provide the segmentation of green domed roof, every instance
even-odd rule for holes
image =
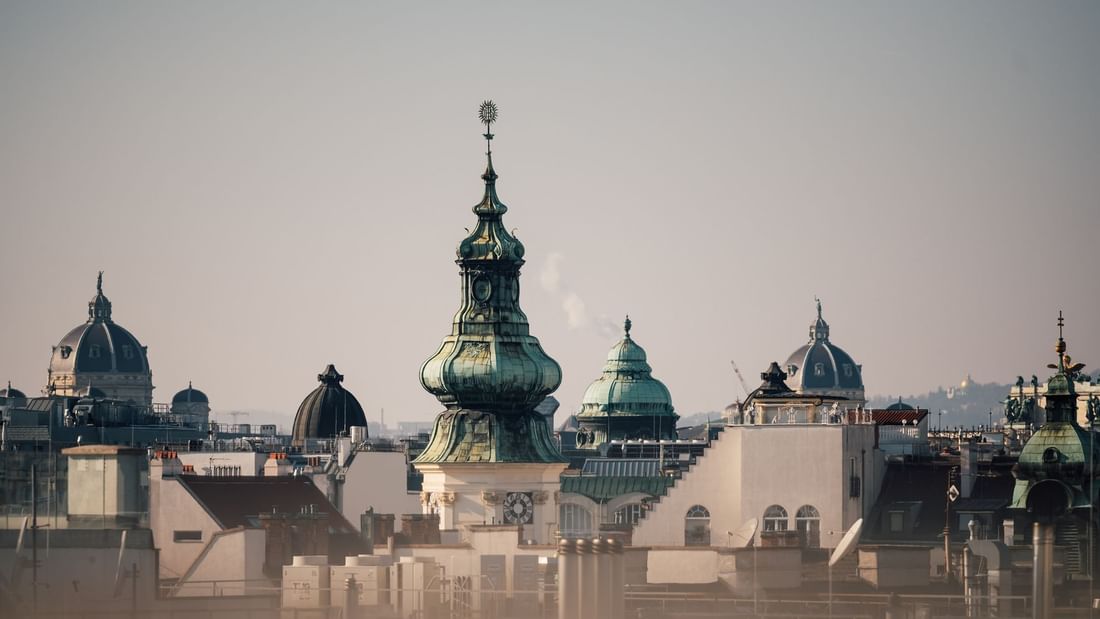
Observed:
[[[1072,364],[1066,352],[1067,347],[1062,335],[1063,319],[1060,311],[1058,320],[1059,336],[1055,349],[1058,355],[1058,363],[1048,366],[1058,371],[1048,380],[1046,396],[1046,421],[1028,440],[1021,452],[1013,473],[1017,480],[1011,507],[1028,510],[1039,519],[1059,514],[1059,510],[1087,509],[1096,497],[1094,479],[1100,472],[1100,444],[1095,439],[1094,432],[1079,427],[1076,416],[1077,396],[1073,383],[1085,364]],[[1065,503],[1048,510],[1049,497],[1037,490],[1044,485],[1048,488],[1063,488],[1057,495],[1059,502],[1064,494]],[[1035,505],[1029,498],[1033,491],[1040,494],[1035,499]]]
[[[501,219],[507,209],[497,195],[491,149],[487,147],[487,168],[482,177],[485,184],[483,199],[472,209],[479,219],[474,229],[458,244],[457,262],[462,280],[462,304],[453,317],[451,334],[445,337],[435,354],[421,365],[420,384],[447,408],[437,418],[430,441],[414,462],[418,464],[491,462],[564,463],[544,416],[534,409],[561,384],[561,367],[543,349],[537,338],[531,335],[528,320],[520,306],[519,279],[525,248],[505,227]],[[493,136],[489,129],[496,116],[495,106],[487,100],[479,115],[486,126],[487,145]]]
[[[630,337],[631,322],[628,316],[625,322],[623,339],[614,345],[609,352],[602,376],[589,385],[583,397],[578,419],[605,417],[609,415],[618,416],[638,416],[651,417],[655,416],[676,417],[668,388],[659,380],[652,377],[652,367],[648,364],[645,350]]]

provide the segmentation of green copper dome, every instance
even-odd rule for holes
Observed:
[[[1100,445],[1094,441],[1094,434],[1080,427],[1076,419],[1076,407],[1077,397],[1074,386],[1075,379],[1084,364],[1071,365],[1061,333],[1064,319],[1059,315],[1059,338],[1055,349],[1059,356],[1057,365],[1050,365],[1058,371],[1048,382],[1045,407],[1046,421],[1025,444],[1013,473],[1017,479],[1011,507],[1041,513],[1049,507],[1056,516],[1059,511],[1088,508],[1096,493],[1096,488],[1089,487],[1100,474]],[[1039,504],[1028,496],[1037,493],[1040,487],[1057,488],[1057,492],[1045,493]],[[1058,505],[1050,505],[1052,496],[1057,497]]]
[[[483,198],[472,210],[479,217],[475,228],[458,246],[457,257],[462,283],[462,304],[454,316],[451,334],[445,337],[437,352],[422,365],[419,377],[424,388],[448,408],[437,419],[432,438],[417,462],[556,462],[561,460],[544,419],[533,409],[561,384],[561,367],[544,352],[538,340],[530,334],[528,320],[519,305],[519,278],[525,247],[506,229],[501,219],[507,208],[497,197],[495,185],[497,178],[489,149]]]
[[[581,426],[579,446],[593,446],[608,440],[637,438],[656,439],[675,439],[675,423],[677,419],[668,389],[662,382],[652,376],[644,349],[633,340],[630,334],[632,324],[628,316],[624,324],[624,337],[611,348],[601,376],[586,389],[577,419]]]

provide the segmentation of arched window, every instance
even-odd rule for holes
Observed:
[[[776,505],[772,505],[765,510],[763,518],[764,527],[763,531],[784,531],[788,530],[788,512],[782,506]]]
[[[639,503],[632,503],[623,506],[616,510],[614,514],[614,522],[617,524],[628,524],[632,526],[637,524],[643,512],[643,506]]]
[[[594,521],[592,512],[580,505],[569,503],[563,503],[560,508],[560,530],[562,537],[574,538],[579,537],[591,537],[593,534],[593,525]]]
[[[700,505],[695,505],[688,510],[685,519],[685,545],[690,546],[695,545],[706,546],[710,546],[710,514],[708,509]]]
[[[797,510],[795,518],[797,530],[803,547],[816,548],[820,546],[820,513],[814,506],[808,505],[804,505]]]

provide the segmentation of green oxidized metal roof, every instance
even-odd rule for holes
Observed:
[[[1060,336],[1055,349],[1059,356],[1057,365],[1050,365],[1058,372],[1049,379],[1046,397],[1046,421],[1027,442],[1022,450],[1014,472],[1018,480],[1013,495],[1012,507],[1026,509],[1027,494],[1036,483],[1046,480],[1055,480],[1066,484],[1073,493],[1072,508],[1086,508],[1096,497],[1096,482],[1090,485],[1090,480],[1100,475],[1100,443],[1095,442],[1095,434],[1080,427],[1076,419],[1077,396],[1074,386],[1074,377],[1085,366],[1081,364],[1072,365],[1069,356],[1065,354],[1066,344],[1061,335],[1062,319],[1060,314],[1059,321]]]
[[[624,337],[611,348],[601,376],[589,385],[584,394],[578,419],[629,416],[651,417],[658,416],[676,416],[667,387],[659,380],[653,377],[644,349],[633,340],[630,333],[632,323],[627,316],[624,325]]]
[[[629,477],[563,476],[561,480],[561,492],[565,493],[580,494],[598,502],[603,502],[630,493],[642,493],[655,497],[663,495],[675,482],[674,478],[662,476],[658,477]]]
[[[458,245],[457,253],[462,283],[462,304],[453,317],[451,334],[445,337],[436,353],[421,365],[420,377],[423,387],[448,408],[438,418],[429,444],[415,462],[563,462],[544,418],[533,409],[561,384],[561,367],[543,350],[537,338],[531,335],[527,318],[519,305],[519,277],[525,251],[523,245],[505,227],[501,219],[507,208],[497,196],[495,184],[498,177],[492,164],[491,149],[487,149],[487,169],[482,176],[485,186],[483,198],[472,210],[479,218],[473,230]],[[483,103],[481,117],[487,128],[486,141],[494,137],[488,130],[496,116],[496,107],[490,102]]]
[[[547,463],[566,462],[551,437],[545,418],[539,413],[532,411],[505,414],[462,409],[457,411],[445,411],[438,416],[428,445],[414,462],[419,463],[477,463],[500,462],[525,463]]]

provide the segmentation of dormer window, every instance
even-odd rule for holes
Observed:
[[[60,352],[62,359],[67,359],[71,355],[72,349],[70,346],[61,346]]]
[[[824,376],[825,372],[824,363],[814,363],[814,376]]]
[[[798,366],[794,364],[788,364],[787,368],[787,372],[788,376],[793,378],[798,372]]]
[[[134,355],[133,347],[127,344],[123,344],[121,348],[124,359],[133,359]]]
[[[101,349],[100,345],[94,344],[89,347],[89,358],[97,359],[101,357]]]
[[[848,377],[852,377],[853,373],[852,365],[847,363],[843,365],[844,376]]]

